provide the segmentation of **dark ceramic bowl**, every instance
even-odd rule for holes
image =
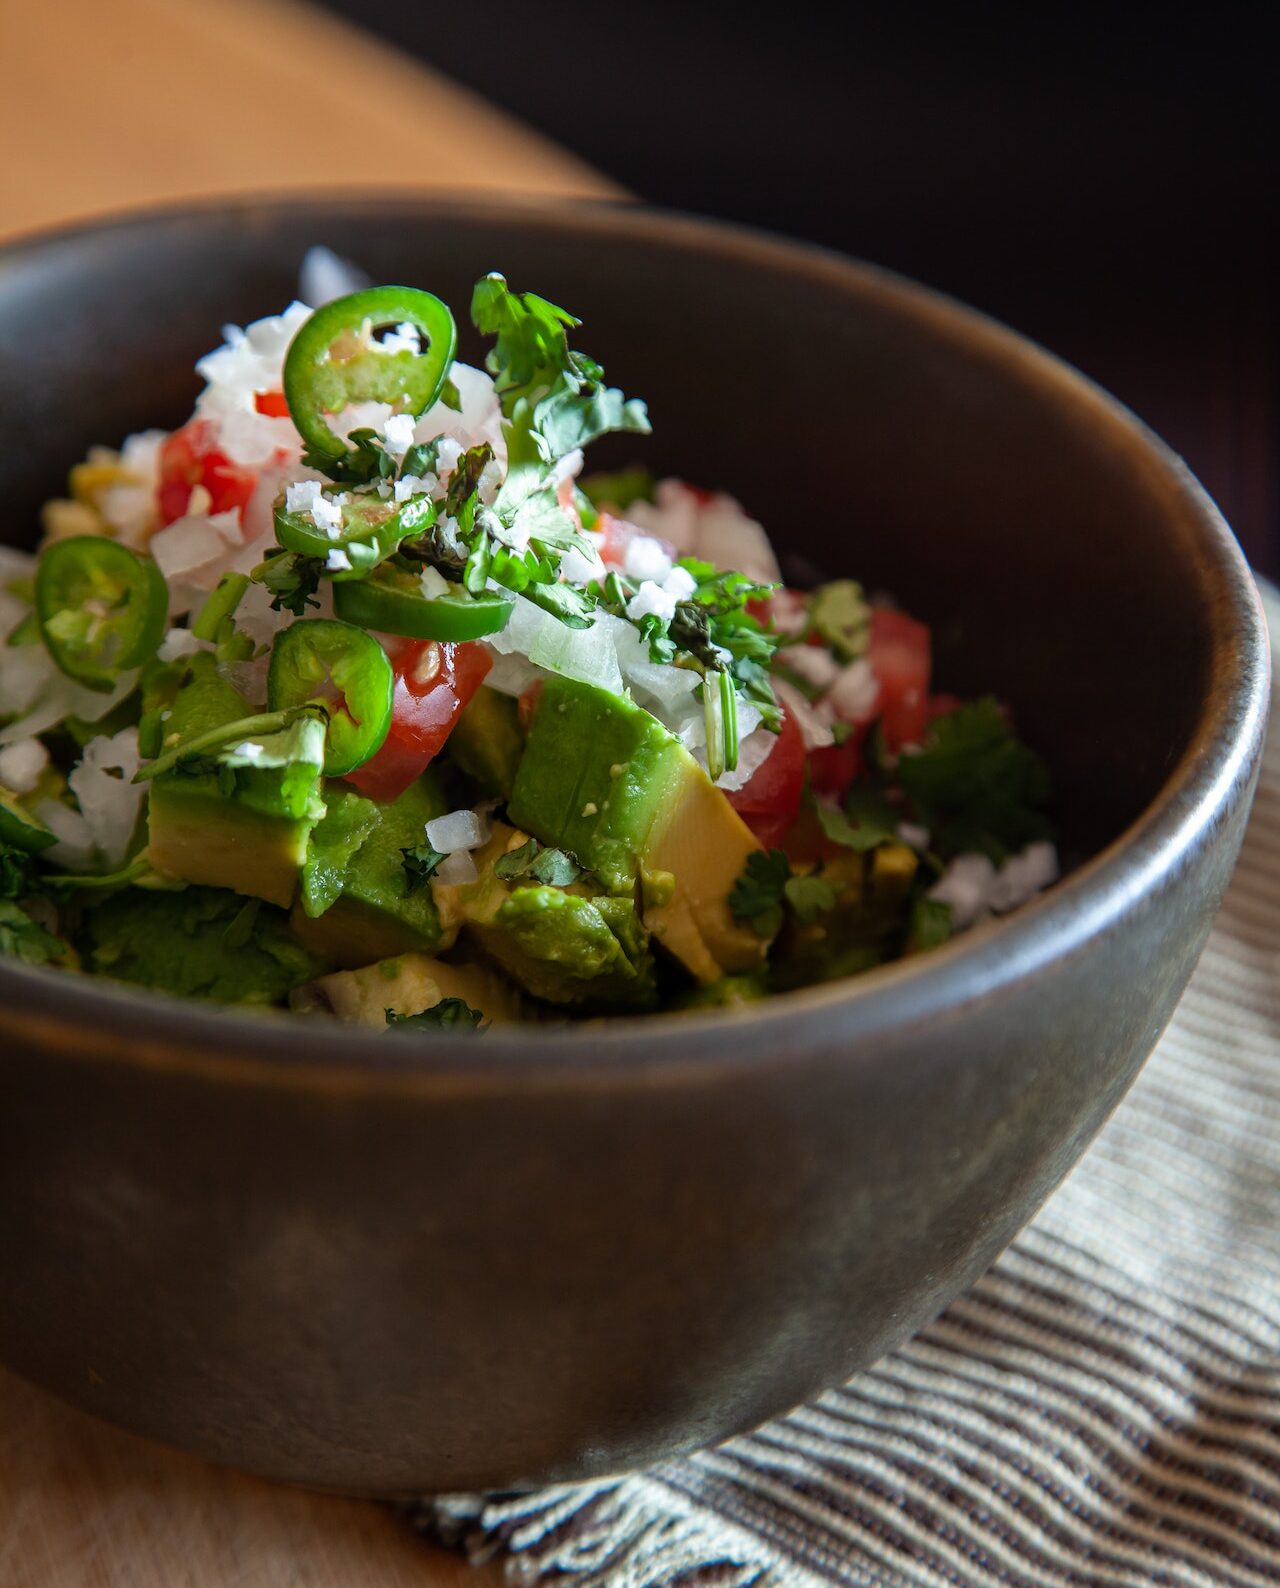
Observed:
[[[454,1490],[614,1473],[747,1428],[870,1362],[917,1329],[987,1266],[1075,1162],[1150,1052],[1194,965],[1238,850],[1258,762],[1269,673],[1263,619],[1230,531],[1183,466],[1121,409],[1067,368],[985,319],[885,274],[817,250],[630,207],[471,207],[426,200],[250,203],[144,217],[9,247],[0,266],[0,490],[9,535],[32,534],[38,505],[89,443],[185,416],[196,388],[190,367],[224,323],[272,312],[290,297],[303,248],[323,240],[381,277],[425,284],[462,306],[478,273],[497,267],[584,315],[583,343],[652,408],[654,466],[735,491],[809,571],[849,572],[894,592],[935,625],[944,687],[1000,692],[1055,769],[1066,846],[1083,860],[1070,879],[1021,913],[920,960],[739,1012],[653,1018],[408,1044],[305,1022],[221,1013],[7,963],[0,966],[0,1359],[63,1397],[127,1427],[263,1474],[354,1491]]]

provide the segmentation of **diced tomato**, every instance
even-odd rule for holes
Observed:
[[[392,657],[395,679],[392,718],[387,737],[377,754],[346,778],[365,795],[384,802],[395,799],[417,779],[444,745],[462,710],[476,692],[493,663],[485,647],[474,642],[457,644],[426,641],[405,643]]]
[[[270,417],[287,418],[291,414],[283,391],[270,391],[257,393],[254,400],[257,413]]]
[[[864,726],[853,729],[843,743],[813,749],[809,756],[810,783],[814,793],[823,798],[840,801],[861,768],[861,752],[865,730]]]
[[[235,464],[214,445],[214,428],[208,420],[194,419],[169,436],[161,447],[159,467],[158,508],[162,525],[169,525],[187,513],[192,493],[197,486],[203,487],[209,496],[208,512],[213,514],[231,511],[242,512],[257,484],[257,472]]]
[[[781,731],[768,757],[741,789],[727,793],[727,798],[761,844],[768,848],[779,845],[796,817],[804,790],[805,756],[802,734],[795,718],[784,707]]]
[[[929,724],[939,718],[950,714],[960,708],[963,702],[959,696],[947,693],[939,693],[929,697],[927,711],[927,719]]]
[[[929,684],[931,668],[931,635],[926,626],[897,611],[876,608],[872,613],[868,658],[880,685],[880,717],[887,746],[893,752],[908,743],[918,743],[924,734],[929,718]]]

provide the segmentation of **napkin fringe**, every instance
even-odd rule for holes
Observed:
[[[553,1487],[522,1495],[454,1495],[433,1497],[410,1508],[411,1524],[452,1547],[462,1547],[473,1564],[481,1564],[500,1554],[507,1554],[507,1575],[514,1581],[527,1584],[552,1579],[568,1588],[600,1588],[621,1583],[633,1588],[781,1588],[776,1556],[762,1540],[704,1509],[694,1510],[677,1492],[647,1476],[591,1484]]]

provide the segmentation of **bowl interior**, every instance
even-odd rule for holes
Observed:
[[[152,217],[56,240],[10,255],[0,274],[0,397],[8,443],[0,452],[6,539],[32,541],[39,507],[92,442],[118,443],[130,430],[180,422],[198,390],[193,360],[218,342],[218,327],[277,311],[292,297],[304,248],[323,241],[379,279],[425,285],[448,299],[463,323],[473,281],[491,268],[568,306],[584,319],[579,341],[627,392],[648,398],[655,435],[603,444],[599,462],[637,461],[737,495],[770,532],[793,581],[846,573],[890,594],[935,626],[938,686],[964,694],[991,691],[1012,703],[1022,730],[1052,763],[1066,852],[1081,858],[1118,836],[1152,798],[1194,733],[1212,667],[1214,628],[1205,526],[1178,496],[1177,481],[1103,400],[1049,359],[981,319],[894,279],[835,258],[693,223],[658,223],[629,208],[491,209],[442,204],[330,202],[247,206]],[[477,338],[463,326],[462,356],[478,358]]]

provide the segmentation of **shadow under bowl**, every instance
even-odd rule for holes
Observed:
[[[1247,569],[1223,520],[1181,464],[1123,410],[1062,364],[984,318],[882,272],[818,250],[629,206],[481,204],[404,199],[259,201],[143,216],[17,244],[0,253],[0,489],[10,533],[20,533],[89,444],[186,417],[197,387],[190,368],[223,324],[274,312],[291,297],[302,251],[323,241],[382,279],[425,284],[461,308],[477,275],[493,268],[574,308],[612,378],[649,399],[656,435],[613,452],[733,492],[768,526],[795,578],[848,573],[893,593],[934,626],[942,687],[1001,695],[1054,770],[1065,846],[1084,862],[1045,898],[922,959],[750,1009],[404,1043],[305,1022],[187,1006],[93,981],[0,963],[0,1360],[112,1422],[223,1461],[305,1484],[371,1493],[503,1487],[631,1469],[751,1426],[869,1363],[924,1324],[993,1260],[1077,1159],[1149,1054],[1195,964],[1236,855],[1256,776],[1269,682],[1264,626]]]

